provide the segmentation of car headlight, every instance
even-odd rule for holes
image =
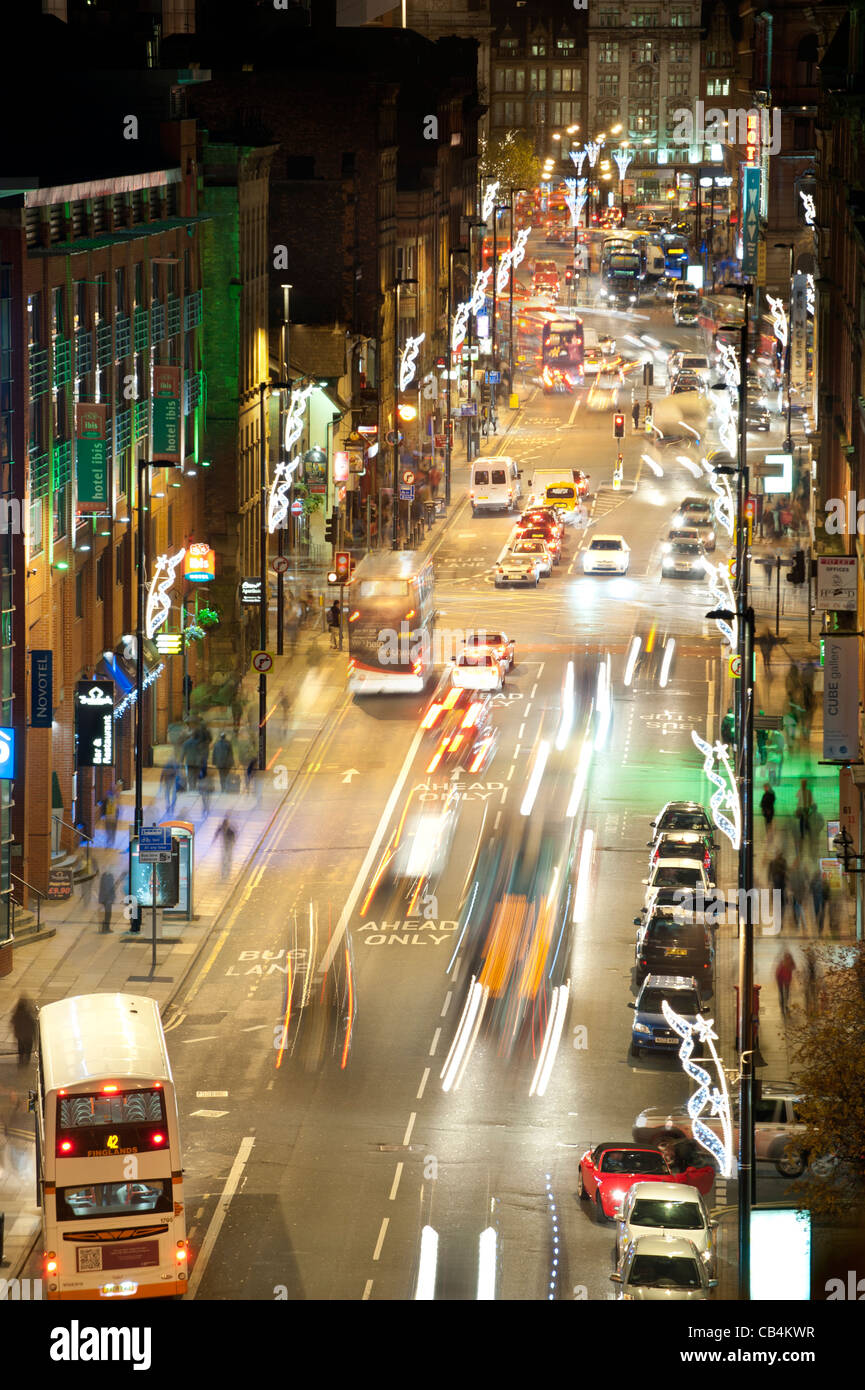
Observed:
[[[671,552],[672,547],[670,542],[665,542],[662,546],[663,553],[668,554]]]
[[[712,1259],[712,1252],[710,1247],[701,1253],[701,1258],[703,1262],[707,1265],[711,1263]]]
[[[633,1026],[633,1032],[636,1033],[650,1035],[651,1033],[651,1028],[647,1025],[636,1021]]]

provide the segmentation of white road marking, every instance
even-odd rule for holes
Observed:
[[[373,1286],[373,1280],[367,1280],[364,1289],[362,1296],[362,1301],[368,1301],[370,1297]]]
[[[530,712],[531,708],[531,700],[526,706],[525,712],[527,716]]]
[[[430,1068],[425,1068],[416,1097],[419,1101],[422,1098],[428,1078],[430,1074]]]
[[[434,1057],[441,1032],[441,1028],[439,1028],[435,1031],[429,1051],[430,1056]],[[451,997],[450,991],[445,1002],[445,1006],[442,1011],[442,1015],[443,1017]]]
[[[402,1161],[397,1162],[395,1174],[389,1196],[390,1201],[395,1200],[401,1177],[404,1165]]]
[[[519,742],[514,749],[514,757],[516,758],[521,750],[521,745]]]
[[[516,765],[512,764],[508,772],[506,781],[510,781],[512,777],[515,770],[515,766]]]
[[[208,1035],[204,1037],[188,1038],[182,1040],[187,1043],[196,1043],[204,1041],[215,1040],[217,1035]]]
[[[241,1031],[246,1032],[256,1031],[260,1031],[261,1029],[269,1027],[271,1025],[262,1024],[258,1025],[255,1025],[243,1028]]]
[[[525,727],[525,722],[523,722],[520,727],[518,734],[518,739],[522,739]]]
[[[190,1117],[209,1118],[222,1118],[228,1114],[228,1111],[222,1111],[201,1109],[189,1113]]]
[[[209,1226],[189,1281],[188,1296],[194,1299],[233,1199],[236,1193],[246,1164],[255,1142],[255,1138],[250,1136],[242,1140],[221,1196]]]
[[[452,991],[449,991],[445,998],[445,999],[440,1016],[444,1017],[448,1010],[452,996]]]
[[[381,1251],[389,1223],[389,1218],[383,1218],[378,1238],[372,1258],[374,1262],[379,1260]]]
[[[534,698],[538,687],[538,683],[536,681],[530,693],[530,700]],[[527,711],[528,713],[528,706]]]
[[[423,730],[417,729],[393,787],[366,856],[360,868],[339,919],[333,936],[318,966],[318,973],[325,973],[329,970],[344,937],[351,917],[402,791],[423,736]]]
[[[402,1146],[404,1147],[408,1147],[416,1117],[416,1112],[411,1112],[405,1133]]]
[[[229,1092],[226,1090],[220,1090],[218,1091],[195,1091],[196,1098],[207,1098],[228,1097]]]

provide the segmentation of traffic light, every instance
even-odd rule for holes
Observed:
[[[788,582],[795,584],[802,584],[806,581],[805,564],[805,551],[800,549],[794,552],[792,566],[786,577]]]
[[[573,277],[573,268],[565,268],[565,283],[569,285],[572,283]]]
[[[334,509],[326,519],[325,524],[325,542],[332,544],[336,541],[338,522],[338,513]]]
[[[614,416],[614,434],[616,438],[620,438],[624,437],[625,427],[625,417],[623,413],[616,413]]]
[[[351,563],[351,557],[349,552],[336,552],[334,559],[334,567],[337,583],[344,584],[348,582],[350,577]]]

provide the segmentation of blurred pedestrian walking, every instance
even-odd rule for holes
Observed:
[[[37,1010],[31,999],[23,992],[19,998],[11,1016],[12,1031],[16,1039],[19,1065],[26,1065],[30,1060],[36,1033],[37,1021]]]
[[[826,912],[826,881],[822,871],[818,865],[815,869],[811,879],[810,885],[815,924],[818,935],[822,935]]]
[[[774,786],[778,786],[781,779],[786,748],[784,736],[781,730],[773,730],[767,742],[767,772],[769,783]]]
[[[331,644],[331,648],[338,648],[340,631],[340,606],[339,601],[335,599],[329,607],[327,611],[327,621],[330,632]]]
[[[803,777],[797,795],[797,817],[800,842],[804,842],[809,833],[811,819],[814,813],[815,807],[814,799],[807,781]]]
[[[160,784],[164,797],[166,818],[170,818],[174,814],[178,789],[178,768],[174,762],[168,762],[163,767],[160,778]]]
[[[789,999],[791,986],[796,967],[794,959],[789,950],[785,950],[780,956],[776,965],[775,974],[776,983],[778,988],[780,1009],[782,1017],[786,1022],[789,1005]]]
[[[784,854],[780,850],[768,864],[768,874],[771,888],[779,893],[781,916],[780,920],[783,927],[787,897],[787,864]]]
[[[237,836],[234,828],[229,819],[225,817],[215,833],[214,842],[221,837],[222,843],[222,878],[226,879],[230,877],[232,867],[234,850]]]
[[[106,834],[106,843],[110,846],[114,845],[116,835],[118,816],[116,789],[113,784],[105,795],[102,805]]]
[[[110,933],[113,908],[116,896],[116,885],[114,875],[106,868],[101,874],[98,895],[98,900],[103,910],[103,922],[100,930],[101,934]]]
[[[198,785],[202,801],[203,817],[206,818],[209,814],[211,798],[213,793],[213,782],[209,772],[203,769],[203,774],[200,779]]]
[[[766,829],[767,836],[770,835],[775,813],[775,803],[776,799],[775,794],[770,785],[766,782],[760,805]]]
[[[806,930],[805,904],[809,891],[809,880],[800,858],[796,857],[789,873],[789,884],[793,910],[794,924],[798,930]]]
[[[228,778],[235,765],[233,750],[224,732],[221,733],[214,746],[212,756],[213,765],[219,775],[220,791],[224,793],[228,788]]]

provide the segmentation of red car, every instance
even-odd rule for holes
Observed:
[[[680,1173],[674,1172],[663,1152],[659,1148],[625,1143],[606,1143],[586,1152],[580,1160],[578,1179],[578,1195],[582,1201],[595,1200],[599,1216],[613,1220],[625,1194],[636,1183],[643,1181],[666,1182],[695,1186],[705,1196],[711,1191],[715,1178],[715,1169],[710,1163],[700,1167],[689,1167]]]
[[[517,525],[517,536],[521,539],[531,540],[539,539],[544,541],[551,553],[554,563],[558,564],[561,559],[561,538],[557,531],[548,524],[540,523],[526,523],[522,521]]]

